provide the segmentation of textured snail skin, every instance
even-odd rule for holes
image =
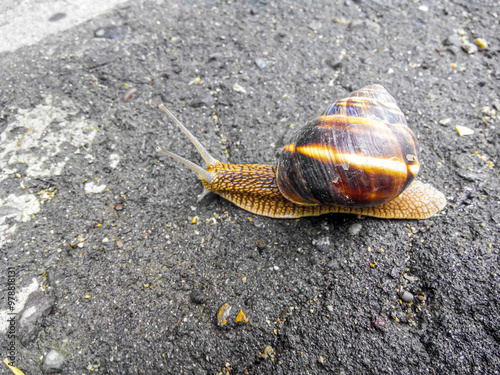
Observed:
[[[317,216],[329,213],[342,213],[355,214],[388,219],[426,219],[443,209],[446,204],[446,199],[444,195],[433,187],[416,180],[398,196],[389,202],[380,205],[369,207],[348,207],[336,205],[331,206],[319,205],[304,205],[296,204],[286,199],[281,193],[276,181],[276,174],[277,166],[253,164],[242,165],[217,162],[207,170],[215,172],[216,178],[210,183],[202,180],[204,188],[216,193],[241,208],[255,214],[275,218],[289,219],[310,216]]]
[[[363,88],[331,106],[319,117],[295,135],[290,143],[285,146],[278,165],[242,164],[223,163],[212,157],[199,141],[164,107],[160,106],[186,135],[198,150],[205,161],[207,168],[203,168],[171,152],[158,150],[181,162],[199,174],[204,189],[201,199],[207,192],[214,192],[238,206],[254,214],[276,218],[295,218],[333,213],[345,213],[392,219],[425,219],[442,210],[446,204],[446,197],[434,188],[414,179],[419,169],[416,138],[406,123],[405,117],[390,94],[381,85],[372,85]]]

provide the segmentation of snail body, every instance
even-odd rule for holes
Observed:
[[[160,106],[182,130],[196,147],[207,164],[205,169],[169,151],[161,151],[196,171],[205,189],[199,200],[209,192],[214,192],[238,206],[255,214],[276,218],[296,218],[338,212],[385,218],[425,219],[440,211],[447,202],[443,194],[434,188],[415,179],[419,169],[417,138],[407,125],[405,117],[392,96],[380,85],[370,85],[359,90],[332,105],[320,116],[298,131],[284,148],[277,165],[243,164],[222,163],[210,155],[196,138],[164,107]]]

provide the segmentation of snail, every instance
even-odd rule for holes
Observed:
[[[298,131],[284,147],[277,165],[243,164],[223,163],[214,158],[192,134],[163,105],[159,106],[185,134],[195,146],[207,165],[205,169],[169,151],[157,150],[181,162],[196,172],[201,180],[204,189],[198,200],[199,201],[209,192],[214,192],[250,213],[276,218],[297,218],[338,212],[383,218],[406,219],[425,219],[442,210],[446,203],[446,197],[434,188],[415,179],[420,167],[418,155],[417,139],[407,124],[405,116],[389,93],[383,86],[375,84],[362,88],[330,106],[323,114]]]

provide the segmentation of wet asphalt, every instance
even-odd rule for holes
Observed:
[[[30,2],[3,2],[0,50],[0,240],[1,267],[0,354],[27,375],[61,371],[65,374],[381,374],[496,374],[500,373],[499,239],[500,209],[499,144],[500,78],[498,26],[500,10],[496,2],[347,2],[282,2],[152,1],[108,3],[109,9],[79,7],[67,2],[30,6]],[[197,203],[202,187],[194,172],[155,150],[170,150],[202,166],[203,161],[178,128],[157,107],[162,103],[173,112],[219,161],[273,164],[292,133],[354,90],[373,83],[380,83],[395,97],[419,141],[421,168],[418,178],[444,192],[448,203],[442,212],[427,220],[384,220],[340,213],[296,220],[279,220],[253,215],[211,193]],[[12,371],[1,362],[0,374]]]

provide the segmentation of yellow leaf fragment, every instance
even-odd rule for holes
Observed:
[[[484,49],[488,47],[488,45],[487,41],[483,38],[478,38],[475,40],[475,44],[479,46],[482,49]]]
[[[7,359],[4,359],[4,362],[7,367],[16,375],[26,375],[20,370],[13,364]]]
[[[241,322],[246,324],[247,322],[248,324],[248,319],[244,313],[243,310],[240,310],[235,320],[236,323],[240,323]]]

